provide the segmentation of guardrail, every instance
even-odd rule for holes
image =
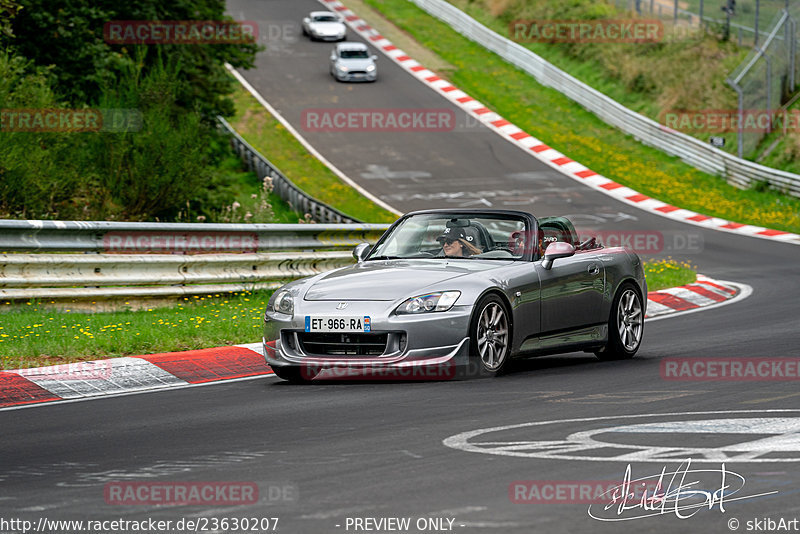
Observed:
[[[314,221],[328,223],[357,223],[361,222],[318,200],[309,195],[299,188],[267,159],[241,137],[224,118],[218,116],[217,119],[225,132],[230,136],[232,147],[244,162],[247,169],[257,174],[260,180],[268,176],[272,181],[275,193],[295,210],[303,214],[309,214]]]
[[[794,196],[800,196],[800,175],[763,166],[737,157],[715,148],[700,140],[668,128],[628,108],[573,77],[522,46],[488,28],[444,0],[410,0],[431,15],[443,21],[455,30],[533,76],[539,83],[555,89],[593,113],[605,122],[633,136],[641,142],[678,157],[698,169],[724,178],[733,185],[742,188],[747,188],[758,182],[765,182],[771,186]]]
[[[0,300],[55,299],[94,299],[174,296],[275,288],[289,280],[311,275],[354,263],[351,249],[360,242],[374,243],[389,226],[376,224],[344,225],[322,224],[199,224],[0,220]]]

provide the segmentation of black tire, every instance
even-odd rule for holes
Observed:
[[[316,374],[312,372],[309,368],[300,366],[276,366],[272,368],[276,376],[293,384],[309,384]]]
[[[595,352],[596,357],[602,360],[621,360],[633,358],[641,345],[644,329],[644,311],[641,294],[636,286],[630,282],[625,282],[619,288],[613,300],[608,322],[608,338],[606,346],[600,351]]]
[[[511,317],[505,304],[500,297],[494,294],[488,294],[481,298],[475,307],[469,330],[470,342],[470,371],[469,375],[490,377],[501,375],[507,370],[510,358],[510,354],[512,326]]]

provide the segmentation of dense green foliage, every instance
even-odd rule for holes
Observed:
[[[215,115],[231,115],[235,109],[229,96],[235,86],[223,63],[246,67],[252,64],[257,44],[215,44],[109,45],[104,39],[104,24],[122,20],[224,20],[224,2],[215,0],[161,2],[156,0],[129,2],[121,0],[82,1],[78,0],[0,0],[4,23],[0,25],[0,109],[5,113],[0,135],[0,217],[129,220],[218,220],[238,198],[267,195],[257,181],[229,165],[232,155],[225,137],[216,130]],[[20,131],[9,118],[21,110],[94,110],[106,119],[99,131]],[[125,120],[111,128],[109,110]],[[273,210],[261,209],[262,223]]]
[[[229,115],[233,113],[232,103],[225,97],[231,90],[232,83],[224,68],[226,61],[237,67],[251,67],[257,44],[211,44],[195,45],[175,44],[151,45],[109,45],[104,38],[104,24],[116,21],[176,20],[218,21],[227,20],[224,0],[171,0],[167,2],[156,0],[21,0],[22,9],[10,23],[14,37],[0,35],[0,47],[11,47],[16,53],[32,60],[38,66],[52,66],[51,73],[56,79],[56,86],[62,98],[72,106],[99,101],[103,93],[103,88],[118,81],[120,76],[135,65],[145,74],[158,65],[160,55],[179,65],[182,82],[174,93],[174,104],[185,109],[199,109],[206,118],[218,114]],[[144,47],[158,48],[162,54],[142,54],[137,50]]]

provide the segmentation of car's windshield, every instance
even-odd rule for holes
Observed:
[[[458,258],[481,259],[523,259],[526,244],[520,242],[524,235],[528,235],[525,217],[502,214],[480,214],[438,213],[411,216],[392,229],[391,233],[376,246],[367,259],[406,258]]]
[[[335,15],[318,15],[313,17],[314,22],[338,22],[338,20]]]
[[[340,57],[345,59],[364,58],[368,58],[368,50],[341,50]]]

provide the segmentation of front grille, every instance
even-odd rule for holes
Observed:
[[[314,355],[337,356],[341,355],[358,356],[381,356],[386,350],[388,338],[388,333],[322,333],[298,332],[297,336],[302,350],[305,354]]]

